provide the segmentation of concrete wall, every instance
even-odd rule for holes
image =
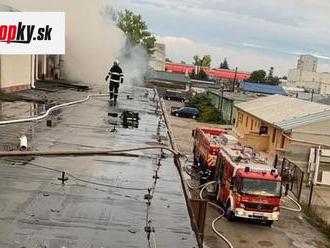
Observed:
[[[300,69],[306,71],[314,71],[314,73],[317,69],[318,58],[311,55],[301,55],[298,61],[297,65],[297,69]]]
[[[255,133],[259,133],[261,124],[262,122],[258,119],[249,114],[244,112],[240,110],[237,110],[236,117],[235,129],[237,133],[241,136],[245,136],[244,135],[252,132]]]
[[[297,69],[290,69],[288,73],[288,86],[298,87],[302,87],[308,89],[313,89],[321,94],[330,94],[330,73],[324,72],[322,73],[309,71],[305,71]]]
[[[288,148],[290,141],[282,135],[282,130],[278,129],[267,123],[266,123],[259,119],[241,110],[237,110],[236,119],[236,123],[234,127],[235,132],[240,136],[240,139],[243,144],[265,151],[267,151],[271,153],[275,153],[279,148],[284,150]],[[269,128],[267,134],[260,135],[260,130],[261,126]]]
[[[243,145],[252,147],[253,148],[258,151],[266,151],[268,150],[269,140],[269,136],[261,136],[257,133],[249,133],[244,135],[244,138],[240,138],[240,141]]]
[[[29,89],[33,80],[34,66],[33,56],[29,55],[1,55],[0,59],[1,61],[0,81],[0,85],[1,91],[7,92],[11,92],[20,90]]]
[[[330,145],[330,119],[320,122],[319,122],[302,127],[294,129],[292,132],[292,137],[295,138],[317,143],[322,143]]]

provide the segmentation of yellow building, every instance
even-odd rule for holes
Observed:
[[[330,106],[306,101],[289,97],[277,95],[264,97],[235,105],[237,111],[236,118],[236,122],[234,126],[234,130],[239,137],[241,143],[261,151],[266,151],[274,155],[279,151],[302,161],[306,161],[308,157],[310,147],[317,143],[330,145]],[[296,142],[300,140],[307,142]]]

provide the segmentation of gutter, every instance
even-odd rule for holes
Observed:
[[[329,144],[319,143],[303,140],[297,139],[295,139],[287,135],[283,132],[282,133],[283,136],[291,141],[304,144],[314,145],[320,147],[318,146],[325,147],[329,147],[330,149],[330,145]]]

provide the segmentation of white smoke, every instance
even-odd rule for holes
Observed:
[[[142,47],[132,47],[128,44],[127,39],[123,32],[116,26],[113,20],[112,3],[110,0],[1,0],[0,3],[9,5],[22,11],[64,11],[66,14],[66,39],[65,74],[67,79],[81,81],[96,84],[105,84],[105,77],[112,64],[115,59],[119,59],[125,75],[125,84],[142,83],[144,73],[147,68],[148,58],[147,54]]]

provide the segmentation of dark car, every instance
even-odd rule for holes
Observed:
[[[164,95],[164,99],[168,100],[184,102],[185,100],[184,94],[182,92],[178,91],[170,90],[166,90],[165,94]]]
[[[198,117],[199,113],[199,111],[197,109],[189,107],[183,107],[172,111],[171,114],[178,117],[192,118],[195,119]]]

